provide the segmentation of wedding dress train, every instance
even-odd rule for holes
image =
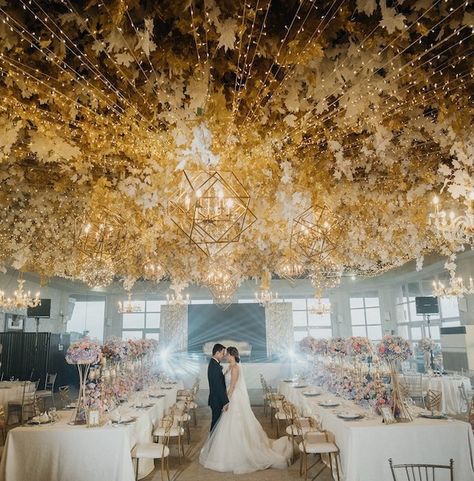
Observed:
[[[270,468],[277,468],[282,469],[287,468],[288,462],[291,457],[292,446],[290,441],[285,437],[275,440],[269,439],[252,411],[242,368],[239,363],[239,377],[230,401],[228,410],[223,412],[201,451],[199,461],[206,468],[222,472],[232,472],[236,474],[243,474]],[[226,381],[228,387],[230,382],[230,374],[226,374]]]

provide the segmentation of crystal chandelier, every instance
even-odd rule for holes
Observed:
[[[186,288],[187,283],[180,280],[174,279],[170,287],[170,289],[175,292],[171,294],[167,294],[167,305],[176,307],[181,306],[186,306],[190,304],[190,298],[189,294],[183,295],[183,290],[185,286]]]
[[[209,267],[207,273],[204,278],[203,282],[209,289],[212,295],[215,304],[219,307],[225,310],[232,304],[235,292],[237,289],[240,282],[240,275],[238,271],[230,265],[225,265],[225,261],[213,260],[213,262]]]
[[[85,259],[80,266],[77,275],[78,278],[87,284],[90,288],[102,288],[111,284],[114,278],[114,264],[111,258],[103,256],[97,255]]]
[[[271,291],[270,292],[271,274],[268,270],[265,270],[263,274],[261,279],[260,290],[257,292],[255,294],[256,301],[263,307],[268,307],[272,303],[278,301],[278,294]]]
[[[152,280],[156,282],[158,282],[164,278],[166,274],[166,271],[163,266],[159,263],[156,263],[150,262],[144,265],[144,277],[147,279]]]
[[[463,279],[460,277],[456,277],[452,275],[447,285],[440,281],[433,281],[433,286],[432,291],[434,296],[439,297],[462,297],[467,294],[474,294],[474,282],[472,278],[469,279],[469,284],[467,287],[464,283]]]
[[[133,303],[131,299],[132,295],[129,291],[128,296],[128,300],[125,302],[118,301],[118,313],[122,314],[127,313],[134,313],[139,312],[141,311],[141,307],[138,303]]]
[[[41,304],[40,293],[41,292],[37,292],[33,298],[30,291],[24,292],[24,285],[25,281],[22,279],[18,279],[18,287],[14,292],[12,298],[6,297],[4,291],[0,291],[0,308],[5,311],[15,310],[19,310],[38,306]]]
[[[249,208],[250,196],[242,184],[232,171],[199,171],[191,172],[185,171],[179,188],[170,202],[168,211],[172,220],[189,239],[208,256],[213,256],[230,244],[238,242],[243,232],[255,222],[256,218]]]
[[[282,278],[286,279],[292,284],[305,273],[306,269],[303,263],[299,259],[299,258],[295,252],[290,250],[278,261],[275,268],[275,272]]]
[[[474,248],[474,191],[472,191],[466,202],[467,206],[465,212],[458,215],[453,211],[448,213],[444,210],[440,208],[440,199],[436,196],[433,198],[434,212],[429,214],[429,223],[438,235],[440,236],[452,246],[462,246],[467,244]]]
[[[344,223],[343,219],[335,214],[324,205],[311,207],[294,219],[291,236],[290,244],[291,248],[309,260],[325,261],[333,251],[339,247],[338,241],[343,232]]]
[[[317,290],[315,294],[315,299],[317,300],[316,304],[312,306],[309,310],[310,314],[321,316],[326,315],[331,313],[331,307],[330,303],[323,303],[321,298],[322,294],[321,290]]]
[[[332,289],[336,287],[340,284],[342,277],[343,271],[342,267],[332,263],[326,262],[325,264],[314,266],[310,269],[309,276],[311,282],[316,291],[321,292],[326,289]]]

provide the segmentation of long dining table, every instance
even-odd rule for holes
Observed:
[[[112,411],[109,419],[104,425],[96,427],[76,426],[70,424],[72,411],[58,411],[59,420],[51,424],[37,425],[27,425],[9,430],[0,465],[0,481],[131,481],[135,479],[134,466],[131,456],[131,450],[136,443],[151,442],[153,428],[170,407],[175,403],[178,389],[182,389],[182,383],[171,385],[156,385],[143,392],[132,402],[125,403],[118,407],[121,418],[135,418],[131,424],[112,423],[112,419],[118,415]],[[154,465],[153,460],[143,460],[140,464],[139,478],[146,477],[153,469]],[[136,406],[139,397],[139,405],[148,404],[153,405],[146,408]]]
[[[333,432],[340,454],[343,481],[388,481],[392,480],[388,459],[392,458],[394,463],[420,463],[449,464],[450,459],[454,459],[455,480],[474,481],[474,436],[469,423],[451,419],[427,419],[415,416],[411,423],[382,424],[382,417],[369,412],[351,401],[343,399],[314,386],[300,387],[292,383],[282,381],[279,385],[279,392],[285,396],[287,400],[295,404],[303,415],[319,417],[323,430]],[[343,412],[359,413],[364,417],[360,420],[348,421],[337,416]],[[330,400],[340,404],[332,408],[322,407],[319,403]],[[322,394],[309,397],[304,393],[312,390]]]

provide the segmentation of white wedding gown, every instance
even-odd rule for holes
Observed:
[[[199,461],[206,468],[222,472],[232,472],[236,474],[243,474],[270,468],[276,468],[283,469],[288,467],[288,462],[291,457],[292,451],[291,441],[286,437],[275,440],[269,439],[252,411],[241,364],[239,364],[240,375],[230,401],[228,410],[223,412],[213,430],[210,434],[201,451]],[[230,386],[230,372],[226,376],[226,385]]]

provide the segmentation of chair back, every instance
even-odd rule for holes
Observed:
[[[468,416],[468,420],[474,430],[474,397],[471,399],[469,412]]]
[[[454,481],[454,462],[451,458],[448,465],[422,464],[393,464],[391,457],[389,463],[393,479],[393,481],[444,481],[447,479],[445,475],[446,473],[449,477],[449,481]]]
[[[70,390],[70,389],[69,385],[59,386],[59,395],[63,406],[66,406],[71,403]]]
[[[422,374],[420,373],[413,374],[409,373],[404,373],[401,383],[405,385],[406,393],[409,397],[416,398],[421,398],[423,395],[423,381]]]
[[[57,376],[57,373],[47,373],[46,375],[44,387],[45,390],[49,390],[54,391],[54,388]]]
[[[469,414],[471,401],[467,393],[464,383],[461,383],[458,387],[462,404],[462,405],[461,409],[464,414],[467,415]]]
[[[427,393],[426,400],[426,406],[429,410],[434,411],[440,411],[441,409],[441,405],[442,393],[441,391],[433,390],[429,389]]]

